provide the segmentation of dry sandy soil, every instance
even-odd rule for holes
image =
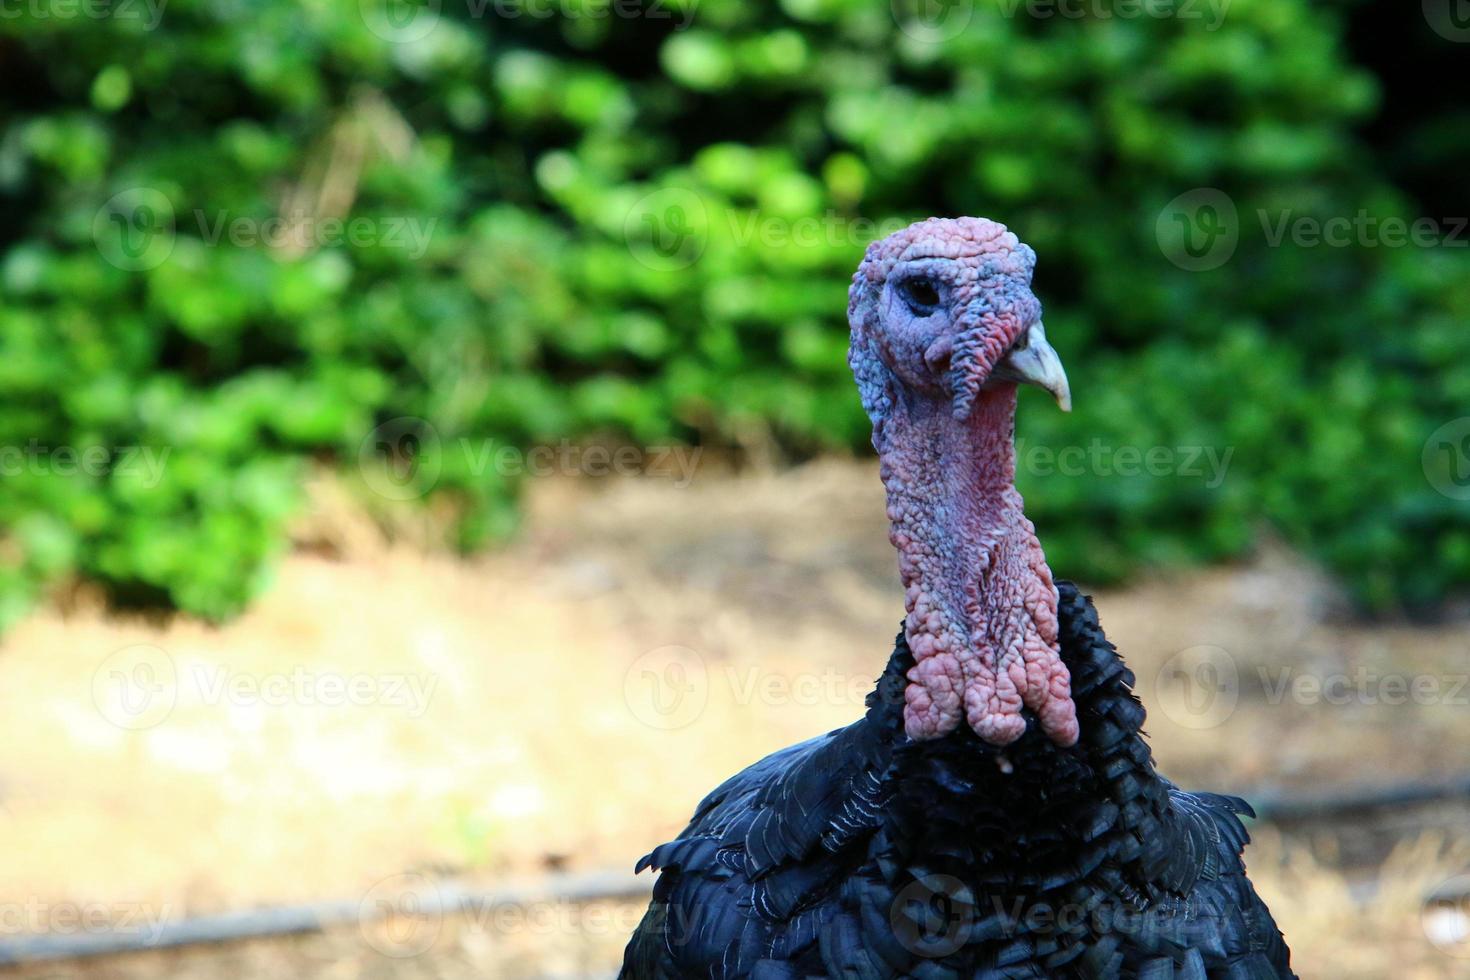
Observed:
[[[57,599],[0,643],[0,868],[0,941],[25,931],[81,931],[107,922],[145,931],[155,921],[280,903],[372,900],[411,879],[483,884],[552,871],[627,870],[648,847],[675,834],[700,796],[720,779],[772,749],[852,721],[886,656],[902,609],[875,470],[865,463],[824,462],[777,475],[705,476],[682,488],[667,480],[537,481],[525,535],[510,549],[465,562],[417,546],[409,517],[386,533],[325,479],[271,590],[244,618],[219,629],[182,618],[121,617],[83,594]],[[1470,771],[1469,644],[1465,627],[1352,624],[1326,584],[1299,562],[1269,549],[1246,567],[1166,576],[1096,596],[1105,627],[1135,668],[1161,768],[1182,785],[1264,796],[1384,783]],[[1470,868],[1466,814],[1451,806],[1374,827],[1259,827],[1249,862],[1308,977],[1470,976],[1470,940],[1422,909],[1431,889]],[[580,906],[552,902],[521,912],[452,916],[405,942],[392,923],[336,928],[322,935],[19,968],[19,978],[267,977],[434,978],[608,976],[639,909],[628,902]]]

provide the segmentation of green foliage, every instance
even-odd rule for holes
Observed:
[[[45,584],[76,573],[105,582],[117,597],[226,617],[254,595],[283,543],[307,458],[330,458],[391,498],[429,492],[459,515],[456,545],[478,547],[512,529],[516,480],[464,448],[600,436],[738,444],[767,432],[792,454],[864,446],[868,431],[845,365],[845,287],[868,239],[928,214],[982,214],[1006,221],[1036,248],[1049,332],[1072,373],[1078,411],[1066,418],[1023,400],[1022,446],[1053,452],[1102,446],[1079,471],[1023,464],[1023,487],[1059,574],[1113,580],[1140,566],[1237,556],[1266,524],[1325,561],[1373,608],[1433,602],[1470,577],[1466,505],[1434,491],[1420,462],[1426,438],[1470,399],[1470,258],[1455,249],[1271,245],[1268,225],[1279,218],[1411,214],[1412,205],[1378,181],[1351,128],[1374,107],[1374,80],[1346,62],[1332,14],[1304,0],[1234,0],[1221,21],[1150,16],[1032,17],[1010,0],[977,0],[962,31],[864,0],[723,0],[553,4],[439,2],[417,9],[398,0],[231,4],[170,0],[153,25],[145,3],[126,16],[38,16],[0,21],[7,89],[17,91],[0,130],[0,283],[0,446],[10,453],[0,498],[0,623],[13,619]],[[1190,272],[1169,260],[1171,200],[1201,186],[1222,189],[1238,211],[1239,248],[1220,267]],[[1218,480],[1184,472],[1195,448],[1229,460]],[[1124,448],[1172,459],[1131,476]]]

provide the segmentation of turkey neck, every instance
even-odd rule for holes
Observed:
[[[981,389],[966,415],[957,418],[950,402],[909,392],[873,432],[888,502],[891,540],[898,552],[906,608],[905,635],[915,660],[905,691],[904,730],[914,740],[938,738],[966,723],[985,742],[1000,747],[1015,741],[1027,729],[1023,709],[1034,711],[1051,740],[1062,746],[1074,744],[1078,734],[1068,672],[1059,655],[1056,586],[1014,483],[1015,457],[1013,439],[1016,387],[1012,383]]]

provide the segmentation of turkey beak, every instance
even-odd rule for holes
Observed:
[[[1051,393],[1062,411],[1071,412],[1071,398],[1068,380],[1059,356],[1047,341],[1043,324],[1038,321],[1024,334],[997,365],[991,376],[996,379],[1035,385]]]

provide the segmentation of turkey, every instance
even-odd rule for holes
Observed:
[[[1035,254],[1002,225],[978,218],[926,220],[870,246],[850,288],[850,361],[872,428],[908,612],[886,667],[856,723],[770,755],[720,785],[699,804],[685,832],[638,862],[660,872],[649,909],[626,949],[622,978],[970,978],[981,977],[1292,978],[1287,946],[1242,865],[1247,804],[1234,797],[1180,791],[1157,772],[1141,730],[1145,710],[1132,692],[1134,677],[1104,635],[1090,599],[1052,576],[1014,483],[1013,426],[1018,384],[1038,384],[1069,410],[1071,392],[1060,359],[1047,341],[1031,283]]]

